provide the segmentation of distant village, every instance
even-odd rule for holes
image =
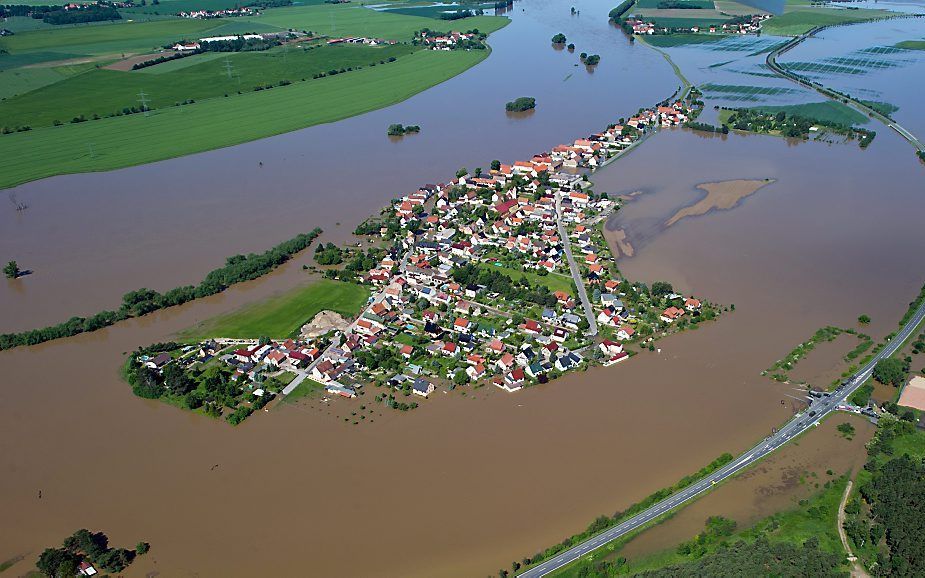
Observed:
[[[461,387],[491,385],[510,393],[590,366],[622,363],[634,353],[629,347],[654,349],[654,339],[717,316],[718,308],[695,297],[675,292],[669,283],[633,284],[620,275],[602,232],[603,224],[622,201],[593,191],[586,172],[618,157],[659,127],[678,126],[698,114],[702,105],[694,92],[686,98],[644,110],[597,133],[508,165],[494,160],[489,170],[461,171],[448,183],[428,184],[404,196],[359,227],[356,233],[382,239],[391,248],[359,279],[373,291],[364,310],[344,328],[313,338],[306,336],[283,340],[243,340],[230,336],[135,357],[135,362],[162,376],[172,364],[183,368],[215,366],[235,384],[232,395],[247,407],[234,410],[243,415],[255,404],[262,408],[272,396],[289,394],[307,380],[330,396],[356,398],[370,384],[384,389],[376,399],[399,409],[417,406],[398,401],[402,395],[423,397]]]
[[[636,15],[631,16],[625,20],[625,24],[634,34],[647,35],[676,33],[745,34],[759,34],[761,29],[761,23],[772,16],[768,14],[760,14],[736,17],[725,23],[706,26],[701,26],[694,24],[690,26],[678,26],[668,27],[658,25],[657,19],[648,19],[642,16]]]

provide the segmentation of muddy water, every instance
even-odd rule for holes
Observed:
[[[619,555],[632,559],[674,547],[701,532],[708,517],[720,515],[736,521],[739,528],[744,528],[776,512],[797,507],[799,501],[818,492],[825,481],[839,475],[856,473],[866,461],[865,444],[873,434],[875,427],[868,421],[857,416],[837,415],[828,419],[816,429],[801,438],[797,444],[792,444],[681,511],[673,518],[645,532],[622,548]],[[851,422],[856,427],[856,435],[849,442],[835,428],[843,422]],[[830,469],[835,476],[827,474]]]
[[[790,389],[760,377],[759,372],[823,324],[850,325],[862,311],[875,320],[867,331],[876,337],[890,331],[925,279],[925,257],[917,217],[925,211],[920,169],[900,139],[883,133],[868,150],[811,143],[797,146],[771,137],[703,137],[685,131],[664,131],[595,176],[598,190],[626,193],[643,190],[608,226],[625,231],[637,251],[620,266],[630,278],[667,279],[680,289],[737,307],[717,323],[660,341],[661,353],[647,353],[612,368],[595,370],[511,395],[493,389],[430,399],[414,412],[376,415],[375,422],[353,427],[335,416],[347,415],[350,403],[371,405],[374,394],[321,411],[311,404],[286,406],[253,417],[237,428],[132,396],[116,374],[125,351],[162,339],[203,319],[304,282],[306,254],[267,278],[212,298],[76,338],[0,353],[0,513],[0,561],[23,553],[28,559],[80,526],[105,529],[117,545],[149,540],[153,550],[132,567],[133,576],[156,570],[167,576],[319,575],[366,576],[465,576],[489,574],[582,528],[596,515],[621,509],[727,452],[742,451],[788,417],[793,409],[780,403]],[[200,201],[186,189],[172,193],[188,205],[173,215],[203,229],[197,243],[183,245],[197,264],[210,249],[216,259],[246,244],[258,224],[282,238],[290,218],[287,205],[274,204],[281,225],[256,208],[238,220],[195,220],[190,206],[222,207],[220,198]],[[129,265],[138,251],[137,279],[113,272],[92,287],[106,294],[118,282],[134,288],[162,276],[202,275],[197,266],[182,264],[166,269],[153,256],[176,250],[169,238],[151,235],[137,246],[108,243],[113,261]],[[686,218],[665,229],[666,219],[702,197],[697,184],[764,177],[777,180],[727,210]],[[238,207],[258,207],[260,199],[281,200],[282,192],[242,178],[249,169],[227,168],[251,186],[228,193]],[[254,144],[196,157],[206,164],[224,152],[242,160]],[[294,152],[278,172],[306,176]],[[140,210],[125,229],[155,227]],[[323,203],[314,207],[319,218],[334,219],[335,211]],[[360,192],[343,203],[362,217]],[[208,182],[191,164],[185,170],[190,182]],[[136,172],[143,193],[148,166],[111,174]],[[485,144],[465,158],[492,157]],[[97,234],[84,216],[85,237]],[[170,172],[157,178],[182,182]],[[97,174],[73,179],[117,178]]]
[[[811,385],[815,389],[829,389],[832,381],[838,379],[849,366],[849,362],[845,361],[844,356],[861,342],[857,337],[847,334],[843,334],[831,341],[817,343],[813,350],[805,357],[799,361],[789,373],[792,382],[804,382]]]
[[[523,0],[509,15],[513,22],[489,38],[494,51],[485,61],[459,76],[399,104],[350,119],[216,151],[107,173],[63,176],[23,185],[10,191],[30,208],[21,214],[5,198],[0,205],[0,242],[3,258],[13,258],[36,273],[12,283],[0,282],[0,332],[33,328],[117,306],[124,292],[144,286],[162,290],[200,280],[205,273],[234,253],[260,250],[320,225],[332,240],[344,240],[357,224],[392,199],[426,183],[446,181],[461,167],[487,167],[492,159],[517,160],[604,128],[607,124],[669,96],[679,83],[662,56],[645,47],[628,43],[620,30],[608,24],[606,13],[613,7],[609,0],[582,0],[573,4],[582,14],[572,17],[568,6],[549,0]],[[507,117],[503,103],[524,95],[537,97],[538,107],[528,118]],[[422,133],[395,141],[386,137],[386,127],[394,122],[421,125]],[[576,45],[575,53],[552,48],[549,38],[561,31]],[[601,54],[601,63],[591,71],[579,64],[579,52]]]

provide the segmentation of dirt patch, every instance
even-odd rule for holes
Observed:
[[[110,64],[104,67],[105,69],[121,71],[131,71],[134,65],[172,54],[171,52],[163,52],[131,56]]]
[[[696,203],[690,206],[682,208],[666,221],[665,226],[668,227],[686,217],[703,215],[713,210],[728,210],[738,205],[741,200],[756,192],[763,187],[775,182],[774,178],[762,180],[734,180],[701,184],[696,187],[706,192],[706,196]]]
[[[307,323],[300,328],[300,334],[303,339],[313,339],[321,336],[333,330],[343,330],[349,325],[349,321],[338,313],[326,310],[318,313]]]
[[[622,229],[618,229],[614,231],[608,231],[608,236],[612,243],[612,247],[617,249],[616,257],[632,257],[635,251],[633,246],[627,238],[626,232]]]

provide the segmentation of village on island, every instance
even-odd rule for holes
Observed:
[[[377,388],[376,400],[396,409],[411,409],[434,392],[490,384],[511,393],[596,364],[609,366],[626,360],[639,349],[654,349],[653,340],[715,318],[722,311],[717,305],[675,292],[669,282],[633,283],[621,277],[602,231],[607,218],[620,207],[621,199],[593,192],[588,172],[618,157],[660,127],[678,126],[696,116],[703,106],[697,89],[611,125],[603,131],[511,165],[493,161],[489,171],[461,169],[450,183],[426,185],[396,200],[379,215],[361,224],[355,233],[381,245],[374,266],[355,279],[373,292],[359,316],[330,331],[304,331],[287,339],[237,339],[233,334],[196,343],[167,343],[140,349],[129,358],[130,380],[138,395],[161,398],[236,424],[277,397],[290,395],[300,387],[315,387],[334,397],[355,398],[371,385]]]

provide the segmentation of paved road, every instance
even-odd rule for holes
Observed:
[[[785,44],[770,52],[766,59],[767,65],[775,72],[787,79],[818,92],[829,99],[846,103],[862,113],[881,122],[898,133],[903,138],[915,147],[919,151],[925,151],[925,144],[908,130],[900,125],[890,118],[859,101],[842,94],[837,94],[831,89],[825,87],[793,72],[785,69],[777,63],[777,57],[830,26],[820,26],[810,30],[803,34],[794,38]],[[920,15],[909,15],[908,17],[923,17]],[[835,25],[840,26],[845,24]]]
[[[583,280],[579,269],[574,259],[569,238],[567,232],[562,216],[561,202],[562,194],[557,192],[556,197],[556,210],[559,235],[562,241],[571,274],[576,286],[585,314],[590,327],[583,333],[587,337],[592,337],[598,334],[598,328],[594,311],[588,298]]]
[[[549,574],[586,554],[635,530],[665,513],[707,491],[714,485],[736,474],[784,445],[793,438],[813,427],[842,403],[869,378],[877,361],[895,353],[925,317],[925,302],[923,302],[896,336],[853,376],[829,396],[814,400],[807,411],[798,414],[777,432],[718,470],[618,525],[580,543],[535,567],[520,574],[523,578],[538,578]]]

